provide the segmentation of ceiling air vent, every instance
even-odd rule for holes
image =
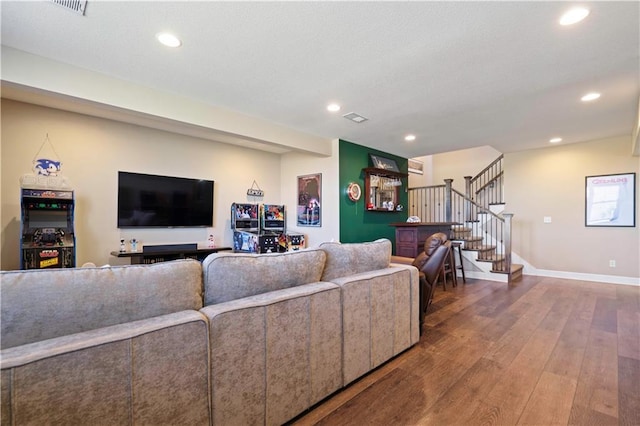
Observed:
[[[49,0],[52,2],[78,14],[83,15],[85,14],[86,5],[88,0]]]
[[[360,115],[353,112],[350,112],[350,113],[343,115],[343,117],[352,121],[359,124],[363,122],[368,120],[368,119]]]

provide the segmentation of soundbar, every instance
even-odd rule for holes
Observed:
[[[168,252],[191,251],[195,251],[198,247],[197,243],[190,243],[186,244],[180,244],[158,245],[143,245],[143,253],[164,253]]]

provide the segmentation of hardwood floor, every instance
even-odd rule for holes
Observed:
[[[444,292],[439,286],[427,315],[420,343],[294,420],[296,425],[640,425],[640,287],[525,276],[515,285],[470,279]]]

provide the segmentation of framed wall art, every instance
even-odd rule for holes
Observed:
[[[399,169],[395,160],[387,158],[372,154],[369,154],[370,159],[373,167],[380,169],[393,171],[395,172],[399,172]]]
[[[305,175],[297,177],[298,194],[297,215],[297,224],[300,226],[308,226],[321,227],[321,217],[322,207],[321,198],[322,176],[320,172],[315,174]]]
[[[635,227],[636,205],[635,173],[616,174],[591,176],[586,176],[585,187],[585,226],[590,227]]]
[[[418,174],[422,175],[424,172],[424,164],[422,161],[414,159],[409,159],[408,162],[408,172],[411,173]]]

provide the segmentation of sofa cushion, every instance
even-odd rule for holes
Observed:
[[[355,274],[387,268],[390,264],[392,244],[390,240],[386,239],[381,239],[371,242],[342,244],[338,242],[326,242],[321,244],[319,248],[325,251],[327,255],[326,263],[321,280],[328,281],[338,278]]]
[[[205,306],[229,301],[272,291],[279,290],[320,281],[326,258],[325,252],[318,249],[308,249],[293,252],[264,254],[234,253],[218,253],[208,256],[203,262],[204,288],[204,302]]]
[[[199,310],[202,306],[202,276],[200,263],[194,260],[181,260],[148,265],[119,266],[102,268],[77,268],[45,270],[12,271],[2,272],[0,276],[1,322],[1,345],[2,349],[48,339],[186,310]]]

